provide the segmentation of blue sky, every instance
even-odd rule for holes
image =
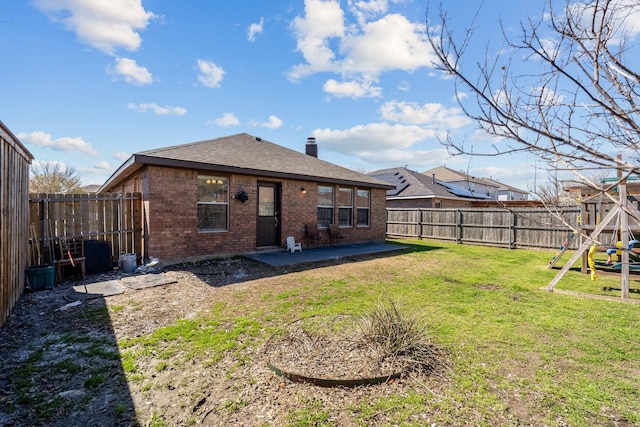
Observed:
[[[103,183],[116,168],[134,152],[245,132],[301,152],[308,136],[316,136],[320,158],[361,172],[403,165],[420,172],[443,165],[479,176],[490,177],[525,190],[532,189],[536,178],[534,158],[512,156],[493,158],[451,158],[436,137],[450,131],[455,138],[476,138],[475,125],[463,115],[455,101],[453,84],[433,69],[432,56],[425,37],[426,1],[396,0],[349,1],[313,0],[279,1],[251,0],[231,1],[117,0],[4,0],[0,14],[0,53],[3,59],[0,82],[0,118],[34,155],[37,161],[57,161],[75,168],[85,185]],[[515,27],[530,14],[539,14],[544,2],[514,2],[510,0],[486,0],[476,28],[477,39],[499,41],[501,36],[498,20]],[[481,2],[451,0],[444,2],[458,25],[469,25]]]

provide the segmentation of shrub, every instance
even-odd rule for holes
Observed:
[[[423,373],[431,373],[446,366],[444,352],[432,342],[426,321],[422,317],[406,314],[389,296],[379,299],[377,303],[368,309],[362,314],[360,324],[364,341],[374,349],[381,361],[395,360],[400,363],[404,371],[415,371]]]

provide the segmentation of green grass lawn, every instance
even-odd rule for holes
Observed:
[[[353,425],[372,425],[375,414],[382,412],[391,420],[388,425],[423,425],[426,419],[435,424],[508,425],[640,425],[640,305],[567,295],[542,290],[559,271],[546,269],[553,252],[547,251],[512,250],[424,241],[400,240],[411,250],[374,262],[354,262],[338,277],[308,270],[279,277],[280,282],[292,281],[282,292],[275,294],[256,288],[238,294],[235,304],[220,304],[197,319],[181,320],[150,335],[120,342],[124,366],[135,380],[137,359],[153,352],[162,361],[157,369],[164,369],[176,353],[195,358],[206,349],[210,364],[214,364],[224,352],[244,352],[247,346],[258,346],[264,343],[264,331],[274,332],[293,319],[319,314],[360,313],[384,295],[388,295],[408,312],[421,314],[429,323],[433,340],[445,349],[450,359],[451,370],[425,384],[417,384],[401,394],[392,394],[353,408]],[[620,291],[607,291],[602,288],[620,288],[619,277],[600,277],[593,283],[588,276],[572,270],[561,280],[556,289],[619,297]],[[333,426],[329,409],[316,399],[302,404],[286,418],[292,426],[312,425]],[[632,300],[640,301],[640,282],[631,280]],[[259,309],[243,302],[249,294],[262,301]],[[558,263],[559,267],[570,258],[569,252]],[[237,337],[242,334],[246,336],[238,346]]]

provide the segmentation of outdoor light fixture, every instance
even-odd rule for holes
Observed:
[[[302,192],[300,193],[306,194],[306,189],[303,187],[301,187],[300,191]]]

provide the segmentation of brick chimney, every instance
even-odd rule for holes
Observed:
[[[307,138],[306,149],[306,154],[312,156],[316,158],[318,157],[318,148],[316,144],[316,140],[315,137],[309,137]]]

